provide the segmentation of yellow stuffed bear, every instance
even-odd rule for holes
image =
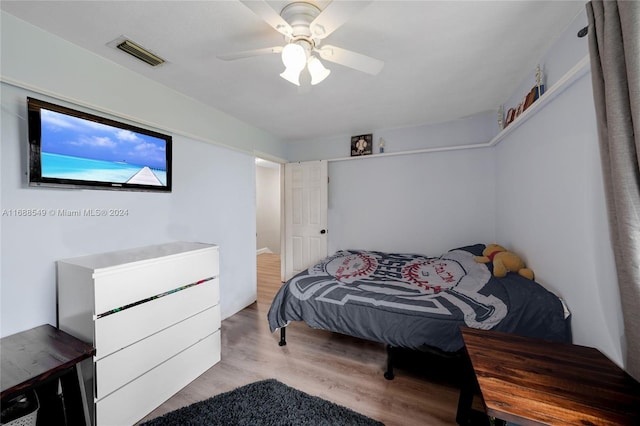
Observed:
[[[493,262],[493,273],[495,277],[505,277],[508,271],[516,272],[520,275],[531,280],[534,280],[534,274],[532,270],[525,267],[524,261],[514,253],[508,251],[503,247],[497,244],[490,244],[482,251],[483,256],[475,256],[474,258],[476,262],[483,263]]]

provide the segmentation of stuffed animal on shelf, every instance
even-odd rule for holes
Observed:
[[[520,275],[531,280],[534,280],[534,274],[532,270],[525,267],[524,261],[514,253],[506,250],[505,248],[497,244],[490,244],[482,251],[483,256],[475,256],[474,258],[477,263],[493,263],[493,275],[496,277],[505,277],[508,272],[516,272]]]

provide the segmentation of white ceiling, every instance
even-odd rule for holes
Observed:
[[[284,44],[284,38],[239,1],[16,1],[2,0],[0,4],[2,10],[106,58],[264,130],[285,141],[295,141],[369,132],[378,129],[418,125],[447,121],[497,109],[531,73],[546,50],[584,7],[584,1],[373,1],[328,37],[324,42],[384,60],[385,66],[376,77],[339,65],[323,61],[332,72],[327,79],[306,93],[298,93],[297,87],[279,77],[284,67],[278,54],[273,54],[229,62],[218,59],[217,55]],[[112,41],[123,35],[167,60],[166,64],[153,68],[108,45]],[[268,1],[278,13],[288,1]],[[330,2],[325,0],[315,2],[322,10]]]

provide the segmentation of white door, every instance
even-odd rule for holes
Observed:
[[[327,219],[328,197],[328,169],[326,160],[285,164],[284,198],[285,206],[285,280],[289,278],[327,256]]]

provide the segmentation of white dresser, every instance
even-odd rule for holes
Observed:
[[[94,395],[93,423],[98,425],[119,426],[134,424],[220,360],[219,255],[218,246],[202,243],[174,242],[165,244],[62,260],[57,262],[58,289],[58,325],[60,329],[94,345],[96,352],[88,381],[87,395]]]

